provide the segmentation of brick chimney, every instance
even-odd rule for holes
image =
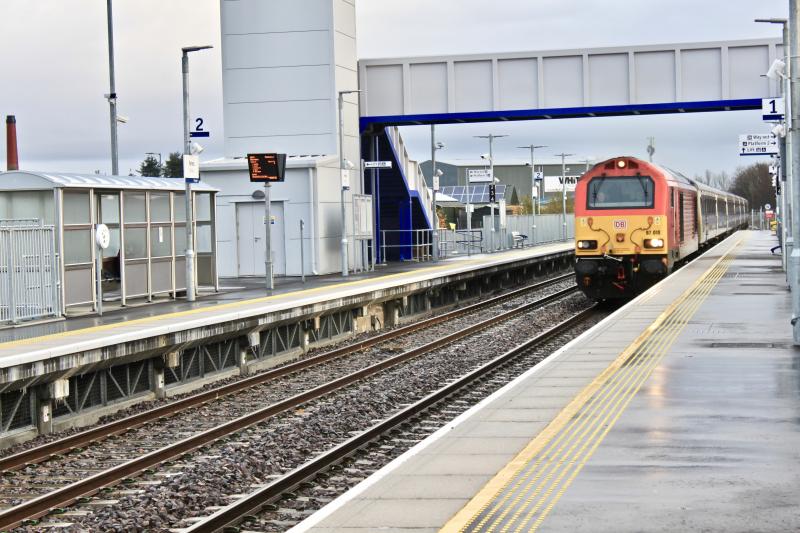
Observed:
[[[16,128],[16,120],[14,115],[7,115],[6,120],[7,146],[7,170],[10,171],[19,170],[17,143]]]

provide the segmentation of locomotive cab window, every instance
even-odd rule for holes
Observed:
[[[654,207],[654,183],[651,177],[647,176],[603,177],[594,177],[588,184],[587,209],[649,208]]]

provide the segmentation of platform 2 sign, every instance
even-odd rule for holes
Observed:
[[[775,155],[779,153],[778,141],[776,135],[769,134],[748,134],[739,136],[739,156],[768,155]]]
[[[247,155],[250,178],[250,181],[260,183],[283,182],[285,176],[286,158],[286,154],[268,153],[263,154],[249,154]]]

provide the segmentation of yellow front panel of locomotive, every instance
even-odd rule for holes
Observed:
[[[604,254],[619,255],[646,254],[651,255],[666,254],[668,228],[666,218],[662,216],[634,215],[616,215],[612,216],[582,216],[576,218],[576,256],[595,256]],[[647,239],[659,239],[663,241],[663,246],[656,248],[646,248],[643,243]],[[581,248],[580,244],[587,241],[597,241],[597,246],[593,248]]]

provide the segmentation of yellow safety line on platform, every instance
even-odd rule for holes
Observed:
[[[712,265],[597,377],[578,394],[550,423],[536,438],[483,487],[477,495],[442,528],[442,532],[491,531],[536,531],[616,422],[629,403],[666,354],[688,321],[727,270],[736,249],[744,242],[742,237]]]
[[[144,324],[205,313],[216,313],[220,311],[289,297],[294,298],[341,287],[350,287],[392,279],[408,275],[408,271],[398,273],[352,281],[343,282],[313,288],[227,303],[208,307],[201,307],[116,323],[106,324],[34,337],[0,343],[0,349],[33,344],[50,340],[111,330],[121,327]],[[440,265],[416,269],[414,273],[429,273],[454,267],[454,263]],[[518,251],[511,251],[494,255],[491,259],[499,259],[521,255]],[[483,259],[469,259],[460,261],[457,265],[472,265],[479,264]]]

